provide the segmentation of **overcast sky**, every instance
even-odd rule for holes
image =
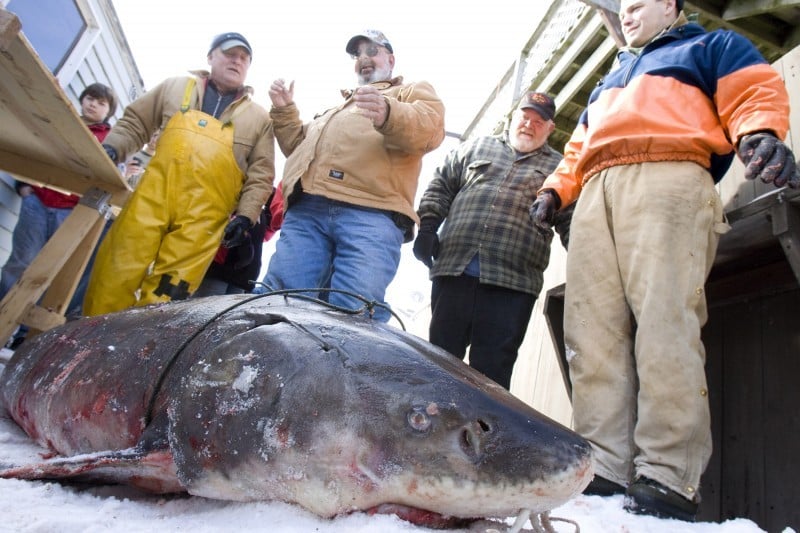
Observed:
[[[267,90],[273,79],[295,79],[295,98],[304,120],[339,102],[339,89],[355,86],[353,63],[344,50],[347,39],[366,28],[382,29],[392,43],[396,58],[395,74],[404,76],[408,82],[423,79],[431,82],[446,105],[446,129],[458,133],[463,132],[533,32],[549,4],[549,0],[470,2],[447,0],[407,0],[398,3],[376,2],[291,0],[284,2],[255,2],[250,0],[114,0],[114,5],[147,89],[169,76],[180,74],[189,69],[206,67],[206,54],[213,35],[228,31],[239,31],[250,41],[255,53],[247,82],[256,89],[256,100],[269,107]]]
[[[393,46],[396,60],[394,75],[403,75],[406,81],[426,80],[433,85],[446,107],[446,130],[460,135],[467,128],[529,39],[550,4],[550,0],[467,2],[448,0],[405,0],[399,3],[379,2],[292,0],[278,3],[244,0],[112,0],[146,88],[151,88],[165,78],[207,66],[207,51],[214,35],[232,30],[243,34],[253,47],[253,60],[246,82],[256,90],[255,100],[269,108],[268,86],[276,77],[295,81],[295,100],[304,121],[341,101],[340,89],[355,87],[354,63],[344,50],[349,38],[369,27],[383,31]],[[412,319],[427,307],[430,292],[427,268],[413,257],[410,244],[403,246],[400,268],[387,293],[387,301],[408,319],[406,325],[420,336],[427,337],[427,318]],[[439,149],[425,156],[417,197],[423,193],[434,170],[449,151],[457,146],[458,139],[447,137]],[[262,273],[266,270],[276,239],[264,246]],[[276,148],[276,179],[282,176],[283,158]]]

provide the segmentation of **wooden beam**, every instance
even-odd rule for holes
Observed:
[[[6,170],[25,178],[79,194],[93,187],[112,193],[112,200],[117,206],[124,203],[130,190],[117,168],[88,129],[57,80],[42,62],[19,29],[19,21],[13,13],[0,8],[0,128],[0,170]]]
[[[768,215],[773,205],[785,202],[800,203],[800,189],[793,189],[785,187],[780,189],[772,189],[767,193],[760,196],[741,206],[726,212],[726,217],[731,225],[741,220],[752,217],[758,214]]]
[[[619,13],[620,4],[620,0],[580,0],[584,3],[588,5],[597,9],[603,9],[611,11],[615,13]]]
[[[773,234],[777,237],[783,249],[787,259],[800,285],[800,207],[794,206],[785,201],[782,201],[772,206],[770,210]]]
[[[568,102],[573,101],[574,96],[580,89],[585,80],[593,73],[597,71],[609,55],[613,54],[617,51],[617,47],[613,38],[608,36],[595,50],[588,59],[556,96],[555,101],[558,109]]]
[[[74,168],[66,168],[58,164],[41,159],[32,159],[0,149],[0,160],[2,164],[2,169],[18,176],[28,183],[39,185],[44,185],[68,193],[83,194],[96,186],[97,180],[92,176],[90,168],[85,168],[83,172],[74,170]],[[117,189],[111,201],[115,205],[123,205],[132,191],[125,189]],[[45,181],[35,178],[39,176],[53,176],[58,174],[58,184],[54,184],[49,181]],[[103,157],[108,157],[103,153]]]
[[[4,50],[8,48],[13,40],[15,39],[21,30],[21,24],[18,17],[7,11],[3,10],[0,13],[0,50]]]
[[[800,45],[800,27],[794,27],[787,36],[783,44],[784,48],[791,50]]]
[[[684,11],[688,13],[696,13],[716,24],[733,29],[738,33],[751,40],[756,44],[762,43],[773,48],[784,48],[781,36],[776,34],[776,32],[766,33],[762,31],[754,31],[750,24],[742,25],[737,24],[733,21],[726,19],[722,11],[707,1],[696,1],[686,5]],[[788,52],[788,48],[784,52]]]
[[[773,190],[740,207],[727,212],[726,217],[732,229],[720,238],[715,265],[721,265],[752,254],[771,242],[779,242],[786,257],[800,284],[800,189],[785,188]]]
[[[565,284],[560,284],[547,291],[543,309],[551,339],[553,343],[567,394],[570,399],[572,395],[572,387],[566,350],[564,339],[564,326],[563,322],[565,299]]]
[[[24,311],[19,317],[18,322],[24,324],[35,324],[35,327],[31,327],[25,337],[29,339],[41,332],[63,324],[67,321],[63,314],[59,314],[46,308],[32,304],[28,304]]]
[[[52,326],[53,320],[47,313],[32,312],[32,307],[53,284],[54,280],[60,279],[52,298],[44,300],[48,312],[63,313],[69,302],[82,270],[62,273],[64,266],[71,262],[85,265],[99,236],[98,223],[104,224],[110,210],[103,208],[99,209],[85,204],[82,200],[67,217],[59,228],[48,241],[29,266],[0,302],[0,342],[4,341],[12,335],[18,324],[25,323],[35,330],[45,330]],[[81,244],[86,242],[87,236],[91,239],[92,235],[96,236],[91,248],[81,248]],[[35,322],[36,317],[47,317],[42,324]],[[23,322],[23,320],[33,320],[33,322]]]
[[[543,92],[549,92],[556,84],[575,63],[577,58],[583,50],[585,43],[589,41],[596,33],[600,32],[603,25],[602,19],[598,17],[590,16],[581,21],[580,28],[576,27],[567,47],[554,56],[555,62],[550,64],[549,68],[543,71],[544,77],[533,85],[532,90]]]
[[[0,7],[0,170],[6,170],[24,180],[83,196],[81,200],[0,303],[0,343],[8,338],[20,322],[30,326],[30,335],[64,322],[64,313],[111,212],[110,201],[119,207],[125,203],[131,190],[117,168],[88,129],[57,80],[43,63],[20,30],[21,26],[16,15]]]
[[[517,68],[517,62],[514,62],[508,69],[485,102],[472,121],[461,135],[461,139],[467,139],[471,135],[473,130],[479,125],[486,116],[490,108],[494,105],[498,95],[508,86]]]
[[[800,0],[731,0],[722,11],[722,18],[729,21],[766,14],[781,8],[788,8],[800,6]]]
[[[619,48],[626,46],[625,38],[622,30],[620,21],[617,13],[606,9],[598,9],[598,14],[603,21],[607,30],[612,37]]]

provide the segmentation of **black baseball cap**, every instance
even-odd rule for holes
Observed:
[[[534,109],[544,120],[553,120],[556,110],[555,103],[552,98],[544,93],[538,92],[528,92],[522,98],[518,106],[519,109]]]
[[[214,37],[208,52],[209,54],[217,47],[224,51],[237,46],[240,46],[245,48],[252,58],[252,49],[249,43],[245,37],[239,33],[233,32],[229,32],[220,34]]]

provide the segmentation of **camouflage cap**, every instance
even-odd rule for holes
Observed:
[[[346,48],[346,52],[351,55],[355,55],[358,51],[358,43],[362,40],[369,40],[388,49],[389,53],[393,53],[393,49],[389,41],[384,34],[384,33],[378,30],[368,29],[354,36],[347,42]]]

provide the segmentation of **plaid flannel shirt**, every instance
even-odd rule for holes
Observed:
[[[438,223],[445,222],[440,231],[439,253],[430,272],[431,276],[460,276],[474,256],[479,253],[480,282],[538,295],[543,285],[543,272],[548,264],[553,233],[545,234],[535,229],[529,217],[529,209],[545,178],[554,170],[562,156],[547,144],[530,153],[518,153],[502,135],[482,137],[467,141],[451,152],[436,170],[434,177],[422,197],[417,212],[420,218],[433,217]]]

